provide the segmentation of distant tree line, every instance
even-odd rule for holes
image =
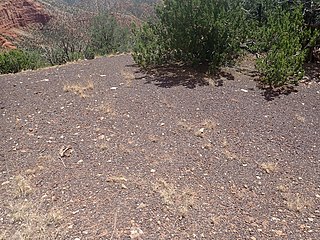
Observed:
[[[34,30],[31,37],[26,37],[19,45],[18,50],[4,51],[0,54],[0,74],[13,73],[28,69],[34,69],[46,66],[50,66],[64,64],[67,62],[74,61],[81,59],[92,59],[96,56],[102,56],[107,54],[128,51],[132,43],[131,31],[128,27],[120,25],[110,13],[104,13],[94,16],[88,15],[68,16],[64,15],[54,18],[40,30]]]

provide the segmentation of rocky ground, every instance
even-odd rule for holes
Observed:
[[[129,55],[123,55],[17,74],[0,76],[1,137],[0,142],[0,239],[220,239],[311,239],[320,239],[320,85],[317,79],[303,83],[289,94],[277,96],[258,88],[254,80],[255,74],[248,61],[244,61],[241,66],[223,71],[218,78],[214,80],[186,68],[169,68],[155,70],[147,74],[139,71]]]

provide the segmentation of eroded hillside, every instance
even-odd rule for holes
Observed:
[[[14,0],[10,0],[8,1],[0,2],[0,46],[7,48],[15,48],[14,45],[9,40],[13,38],[17,38],[19,34],[18,35],[19,30],[34,24],[46,24],[50,20],[50,16],[45,10],[39,3],[32,0],[20,0],[22,1]]]

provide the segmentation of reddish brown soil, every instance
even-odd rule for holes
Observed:
[[[320,85],[318,80],[301,84],[291,94],[272,97],[258,88],[252,71],[245,65],[236,69],[226,69],[216,87],[203,80],[203,76],[181,68],[158,69],[149,74],[143,74],[134,64],[129,55],[110,58],[104,58],[35,71],[29,71],[13,75],[0,76],[1,99],[0,186],[0,232],[4,231],[9,240],[22,225],[23,221],[12,221],[10,186],[14,176],[21,175],[29,179],[33,192],[25,196],[26,202],[35,202],[42,199],[37,211],[46,211],[51,208],[63,211],[62,229],[53,239],[233,239],[320,239]],[[93,90],[86,89],[84,98],[65,89],[76,82],[79,86],[88,82],[93,82]]]
[[[50,17],[49,15],[39,3],[33,0],[8,0],[0,2],[0,47],[7,48],[15,48],[11,42],[6,38],[16,39],[19,37],[16,32],[16,29],[24,28],[34,24],[45,24],[49,21]]]

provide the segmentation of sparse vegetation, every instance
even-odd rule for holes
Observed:
[[[48,240],[60,238],[64,236],[64,216],[61,210],[49,206],[49,204],[42,199],[35,199],[33,195],[35,195],[32,187],[31,186],[31,177],[27,177],[22,175],[16,175],[13,179],[7,186],[7,190],[5,199],[5,207],[8,214],[5,216],[10,222],[11,227],[6,228],[4,232],[1,232],[0,239],[22,239],[29,240],[33,239]],[[43,210],[48,207],[48,212]],[[45,208],[40,207],[46,205]]]
[[[262,162],[261,167],[265,172],[269,174],[274,172],[277,171],[278,167],[277,163],[271,162],[265,162],[267,163],[263,163]]]
[[[94,89],[94,85],[93,82],[90,81],[86,83],[70,84],[68,84],[64,85],[63,90],[66,92],[71,92],[78,95],[83,98],[87,97],[88,95],[86,93],[87,91],[92,90]]]
[[[209,64],[211,70],[215,70],[222,65],[231,61],[233,57],[237,55],[240,49],[240,42],[242,38],[241,24],[243,21],[244,15],[241,9],[238,1],[197,1],[191,0],[185,1],[167,0],[158,6],[156,13],[158,21],[150,22],[144,25],[137,33],[137,42],[135,46],[133,56],[136,62],[143,67],[151,66],[173,62],[181,62],[194,65]]]
[[[20,50],[12,50],[8,51],[0,52],[0,74],[15,73],[25,70],[30,69],[36,69],[42,67],[43,67],[47,64],[45,64],[41,55],[36,52],[32,52]]]
[[[190,189],[178,189],[174,184],[166,182],[165,180],[161,179],[159,180],[153,184],[153,188],[155,192],[159,193],[160,197],[161,197],[164,204],[165,205],[169,208],[176,209],[178,214],[182,216],[184,218],[189,211],[196,203],[196,192]]]
[[[308,17],[307,13],[312,12],[315,16],[317,12],[307,4],[300,5],[306,1],[292,1],[280,3],[273,0],[246,2],[224,0],[214,1],[190,0],[186,1],[166,0],[156,10],[157,17],[155,21],[144,24],[136,34],[137,38],[133,56],[136,62],[144,68],[171,63],[179,63],[197,65],[208,64],[211,72],[217,70],[221,66],[234,60],[240,53],[241,48],[258,53],[260,57],[257,61],[257,66],[262,76],[261,81],[271,88],[276,88],[287,84],[298,83],[304,74],[303,65],[306,60],[307,52],[314,47],[319,38],[319,32],[310,25],[310,21],[317,21],[314,16]]]

